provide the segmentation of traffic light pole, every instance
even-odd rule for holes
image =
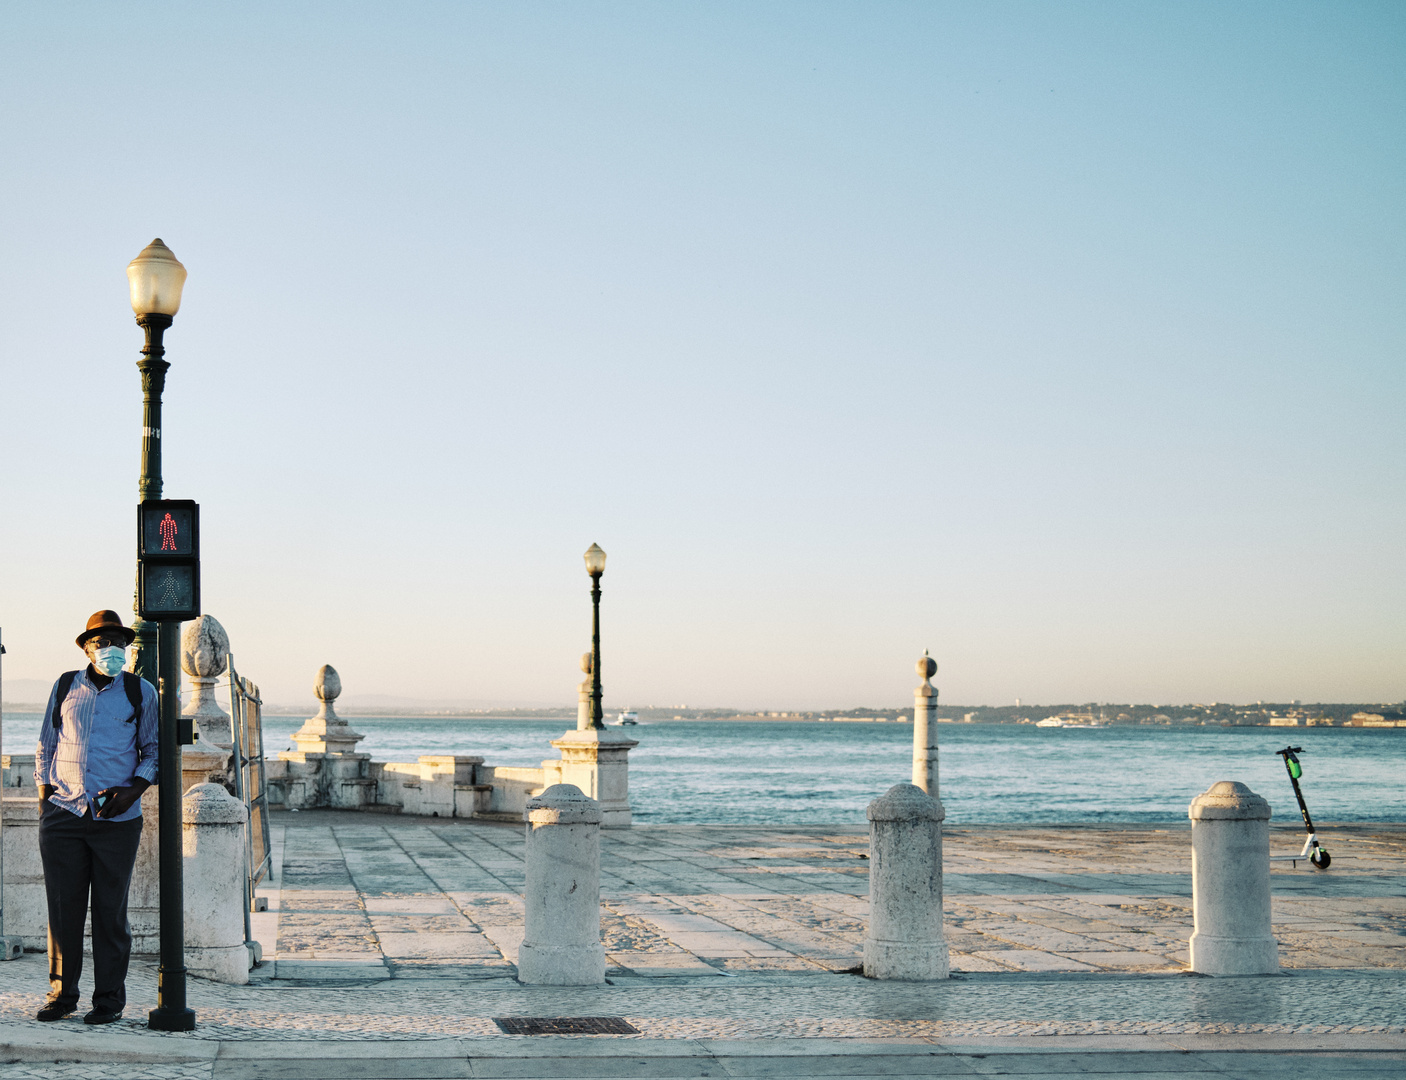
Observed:
[[[164,360],[164,332],[173,322],[172,316],[154,313],[138,316],[137,322],[145,331],[146,339],[141,358],[137,363],[141,376],[143,395],[143,429],[139,501],[161,498],[163,488],[161,443],[162,433],[162,394],[169,363]],[[157,654],[158,624],[144,619],[138,614],[132,625],[136,635],[133,651],[133,671],[140,677],[155,685],[159,676]]]
[[[186,1006],[186,970],[183,953],[183,876],[181,748],[179,726],[179,622],[165,621],[148,625],[158,628],[157,645],[159,676],[159,813],[158,820],[160,919],[160,961],[158,975],[158,1006],[149,1012],[149,1029],[161,1031],[191,1031],[195,1025],[195,1013]]]

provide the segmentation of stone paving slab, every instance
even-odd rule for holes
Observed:
[[[307,811],[272,814],[277,849],[284,856],[266,892],[273,915],[258,923],[272,978],[315,979],[322,961],[381,963],[388,977],[422,977],[438,963],[455,977],[501,978],[521,941],[522,826]],[[640,826],[602,834],[602,926],[612,977],[677,978],[680,972],[842,972],[860,963],[867,906],[867,833],[859,827]],[[946,832],[946,917],[954,971],[1184,971],[1190,932],[1189,828],[966,828]],[[1406,830],[1396,825],[1324,828],[1335,855],[1332,871],[1277,865],[1273,873],[1275,924],[1285,968],[1406,967],[1406,906],[1399,873],[1406,868]],[[1292,848],[1298,832],[1279,828],[1273,845]],[[346,975],[329,965],[326,978]]]
[[[143,1019],[155,1002],[155,965],[138,958],[129,980],[129,1018],[105,1030],[31,1021],[46,986],[43,957],[33,954],[0,966],[0,1076],[66,1076],[74,1056],[105,1064],[104,1077],[271,1077],[273,1060],[301,1063],[289,1076],[660,1075],[654,1061],[700,1060],[712,1075],[1162,1075],[1160,1054],[1177,1054],[1181,1075],[1270,1075],[1251,1051],[1307,1075],[1406,1075],[1402,1060],[1364,1053],[1406,1054],[1406,895],[1406,827],[1324,828],[1334,854],[1333,871],[1274,869],[1274,921],[1288,975],[1253,979],[1203,979],[1184,972],[1190,926],[1188,829],[953,829],[946,834],[946,922],[956,978],[939,984],[874,983],[849,973],[860,961],[867,903],[867,836],[861,827],[644,826],[603,835],[602,927],[611,966],[604,988],[524,988],[513,967],[522,934],[522,826],[318,812],[274,814],[275,866],[262,892],[271,908],[251,920],[267,956],[247,988],[192,981],[190,995],[200,1023],[189,1036],[149,1033]],[[522,1037],[502,1035],[493,1016],[620,1016],[640,1030],[637,1036]],[[523,1061],[554,1062],[545,1070],[511,1072]],[[167,1072],[122,1072],[137,1059]],[[1027,1051],[1042,1059],[1038,1068],[1013,1062]],[[1275,845],[1294,846],[1288,830],[1276,834]],[[1138,1054],[1136,1068],[1116,1056]]]

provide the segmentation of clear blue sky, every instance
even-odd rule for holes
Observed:
[[[124,265],[159,235],[190,269],[184,305],[167,339],[166,494],[203,503],[205,609],[228,627],[240,665],[276,701],[305,701],[320,663],[340,669],[347,695],[572,704],[591,611],[581,553],[593,540],[605,547],[605,703],[788,708],[904,702],[918,654],[931,648],[947,702],[1395,700],[1406,696],[1406,7],[1396,3],[863,3],[203,4],[9,3],[0,42],[3,551],[0,603],[9,678],[49,680],[79,659],[71,638],[95,607],[130,607],[141,400]]]

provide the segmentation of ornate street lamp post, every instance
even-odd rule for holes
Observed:
[[[591,729],[603,729],[600,641],[600,599],[601,595],[600,580],[605,569],[606,553],[594,542],[584,555],[587,571],[592,580],[593,622],[592,651],[592,664]]]
[[[179,308],[187,271],[158,237],[127,266],[131,304],[138,324],[145,332],[145,344],[137,365],[141,376],[143,396],[143,430],[139,501],[161,498],[163,489],[161,448],[162,396],[168,364],[164,359],[163,337]],[[138,616],[132,624],[136,633],[131,670],[154,685],[159,679],[157,656],[157,625]]]
[[[133,671],[159,687],[158,753],[159,757],[158,862],[160,902],[160,964],[158,972],[158,1006],[149,1013],[148,1026],[156,1031],[192,1031],[196,1016],[186,1005],[186,971],[183,955],[182,779],[179,722],[179,622],[165,621],[154,624],[138,616],[132,624],[137,635]],[[161,398],[168,364],[164,359],[163,335],[178,311],[187,271],[160,239],[155,239],[127,267],[131,300],[137,323],[145,330],[146,341],[138,367],[142,377],[144,416],[139,500],[159,500],[162,494],[161,443]]]

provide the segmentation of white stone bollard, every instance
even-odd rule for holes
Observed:
[[[913,736],[913,784],[935,798],[939,798],[938,777],[938,746],[936,728],[936,710],[938,691],[929,681],[939,668],[926,651],[917,663],[917,673],[922,681],[915,691],[915,702]]]
[[[556,784],[529,800],[525,809],[526,833],[525,933],[517,961],[520,982],[564,986],[600,984],[605,980],[605,954],[601,941],[599,896],[601,811],[598,803],[570,784]]]
[[[216,783],[195,784],[182,798],[185,961],[191,974],[227,983],[247,984],[251,955],[245,943],[244,916],[246,861],[244,828],[246,817],[245,805]]]
[[[941,824],[945,815],[941,803],[913,784],[898,784],[870,804],[866,813],[870,823],[870,913],[863,951],[863,973],[870,978],[911,981],[943,980],[949,976],[949,955],[943,932],[942,853]]]
[[[1279,971],[1277,944],[1272,935],[1268,822],[1272,813],[1268,803],[1242,783],[1222,780],[1194,799],[1188,811],[1192,822],[1192,860],[1194,931],[1190,939],[1191,970],[1210,975],[1270,974]]]

